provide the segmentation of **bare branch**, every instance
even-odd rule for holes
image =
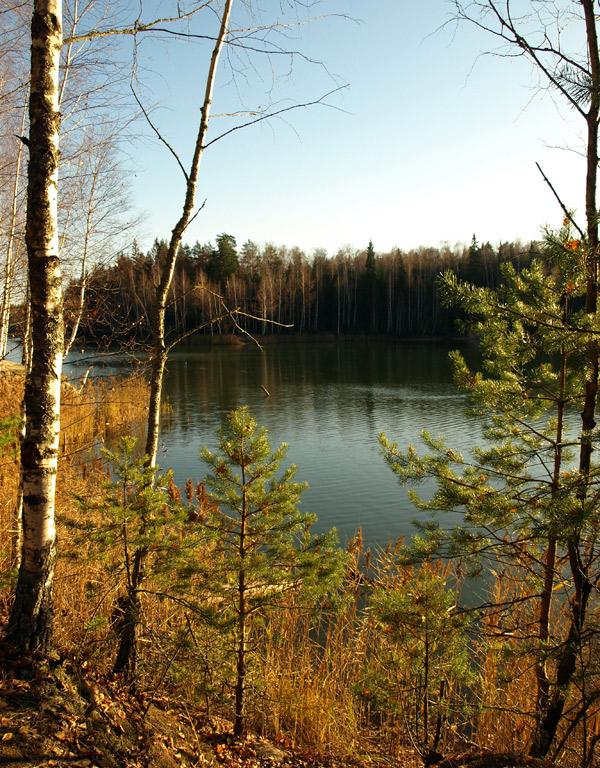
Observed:
[[[206,149],[218,141],[233,133],[234,132],[268,119],[279,116],[290,111],[315,105],[322,104],[327,97],[348,87],[347,85],[342,85],[332,90],[315,100],[300,104],[296,104],[271,112],[262,115],[254,120],[249,121],[237,126],[235,126],[216,137],[204,145],[204,149]],[[346,112],[340,108],[330,104],[323,105],[342,112]]]
[[[177,153],[155,125],[146,109],[142,103],[136,92],[132,82],[130,82],[130,88],[134,98],[140,109],[146,121],[159,140],[166,147],[173,157],[182,172],[186,182],[189,182],[189,178],[188,173]]]
[[[574,219],[571,213],[567,208],[544,172],[538,162],[535,163],[543,178],[551,190],[562,209],[566,217],[574,226],[580,235],[582,240],[586,240],[585,234]]]
[[[127,27],[102,30],[95,29],[81,34],[69,36],[63,39],[63,45],[69,45],[74,43],[96,39],[110,36],[125,35],[130,35],[135,36],[140,33],[152,31],[160,31],[157,29],[161,24],[174,23],[190,18],[200,11],[212,4],[215,0],[207,0],[191,11],[171,17],[163,17],[144,24],[137,20],[131,25]]]
[[[227,317],[231,316],[232,312],[228,310],[218,316],[216,316],[205,322],[200,324],[178,336],[176,339],[166,346],[167,354],[178,344],[183,340],[205,328],[219,322]],[[237,309],[232,311],[237,313]]]

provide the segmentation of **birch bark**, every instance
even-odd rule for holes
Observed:
[[[26,240],[30,278],[33,350],[31,370],[27,377],[25,391],[26,431],[21,450],[23,474],[23,548],[14,602],[7,631],[7,640],[21,650],[48,651],[51,645],[53,616],[52,594],[55,552],[55,532],[54,509],[59,429],[60,385],[63,351],[63,328],[61,282],[57,229],[57,191],[59,156],[59,139],[58,80],[60,51],[62,43],[62,0],[34,0],[31,54],[31,79],[29,107],[30,124]]]

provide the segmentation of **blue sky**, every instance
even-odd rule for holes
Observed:
[[[317,99],[337,84],[347,83],[347,88],[328,99],[335,109],[319,105],[289,113],[286,118],[240,130],[205,152],[197,196],[207,204],[186,234],[186,243],[213,241],[221,231],[234,235],[240,246],[246,239],[311,250],[324,247],[331,256],[344,245],[363,249],[371,238],[377,251],[469,241],[474,233],[481,242],[539,238],[542,225],[560,226],[562,213],[534,164],[539,162],[567,204],[583,214],[583,160],[564,146],[580,147],[583,123],[557,98],[539,90],[537,76],[526,61],[478,55],[493,45],[486,35],[470,25],[440,27],[450,19],[451,3],[446,0],[322,0],[318,12],[346,13],[350,18],[330,17],[303,27],[300,37],[288,44],[325,63],[326,67],[308,66],[297,59],[291,76],[280,77],[271,94],[280,106]],[[204,60],[190,45],[162,47],[153,42],[141,49],[155,75],[148,73],[144,79],[158,106],[152,116],[184,157],[191,149],[203,89]],[[148,141],[136,145],[133,192],[136,205],[148,213],[141,244],[147,248],[155,236],[167,238],[180,212],[183,190],[180,172],[164,148]],[[247,106],[265,103],[264,87],[268,77],[262,63],[233,77],[223,61],[213,99],[213,115]],[[211,130],[227,125],[226,119],[214,118]],[[261,0],[267,11],[278,1]]]

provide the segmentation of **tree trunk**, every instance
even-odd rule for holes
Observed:
[[[598,276],[598,218],[596,204],[598,153],[598,122],[600,110],[600,95],[597,90],[597,85],[600,78],[600,63],[594,13],[594,0],[581,0],[585,14],[587,43],[592,81],[589,110],[586,116],[587,130],[587,148],[586,191],[585,196],[588,246],[587,266],[586,308],[587,314],[595,314],[597,310]],[[590,468],[592,449],[592,432],[596,424],[595,417],[599,370],[598,363],[598,345],[595,341],[590,344],[590,366],[586,384],[585,402],[582,412],[582,440],[580,458],[580,472],[587,477]]]
[[[47,651],[51,647],[53,616],[52,593],[55,552],[54,508],[60,417],[60,382],[63,352],[63,327],[61,281],[57,231],[57,190],[59,155],[58,75],[60,50],[62,42],[62,0],[35,0],[32,24],[31,77],[29,110],[30,120],[30,154],[28,186],[26,236],[30,280],[33,352],[31,372],[27,376],[25,392],[27,423],[21,453],[23,472],[23,549],[15,596],[7,632],[7,640],[21,650]]]
[[[248,516],[246,497],[246,480],[245,466],[242,466],[242,501],[238,556],[240,560],[240,564],[238,576],[237,599],[238,627],[238,641],[236,665],[235,707],[234,736],[239,737],[243,736],[244,722],[244,700],[246,669],[246,622],[248,611],[246,600],[246,587],[244,563],[247,554],[246,549],[246,527]],[[242,442],[242,451],[245,449]]]
[[[83,240],[81,261],[80,280],[78,299],[68,338],[65,342],[64,347],[64,356],[68,355],[76,339],[83,315],[86,293],[88,277],[88,270],[87,265],[93,226],[92,221],[94,209],[94,201],[99,175],[96,169],[93,175],[92,184],[86,204],[87,209],[86,214],[85,234]]]
[[[165,318],[169,292],[183,235],[191,219],[195,202],[196,186],[207,133],[212,96],[219,57],[227,35],[233,0],[227,0],[222,12],[220,31],[214,46],[206,82],[204,99],[190,171],[185,174],[186,182],[185,197],[181,217],[173,229],[167,253],[161,267],[159,283],[156,289],[152,319],[153,349],[151,365],[150,397],[145,451],[147,467],[156,466],[160,429],[160,415],[164,372],[169,350],[166,343]],[[124,617],[125,621],[114,668],[127,673],[129,678],[133,679],[132,670],[135,671],[137,650],[137,632],[139,621],[139,600],[138,591],[145,572],[147,550],[139,547],[134,554],[135,570],[137,574],[130,591]]]
[[[576,671],[578,652],[581,645],[589,598],[592,588],[588,568],[581,562],[581,538],[576,534],[568,545],[569,559],[575,590],[571,603],[570,627],[558,661],[553,693],[534,733],[530,755],[542,758],[546,756],[555,737],[564,709],[568,688]],[[597,190],[598,146],[598,123],[600,112],[600,95],[597,88],[600,77],[600,60],[593,0],[581,0],[586,22],[586,38],[591,76],[590,99],[589,109],[586,116],[587,132],[586,209],[587,231],[587,266],[586,312],[594,316],[597,311],[598,277],[598,222],[596,198]],[[599,375],[598,344],[593,340],[589,346],[589,363],[586,381],[584,405],[581,415],[582,429],[579,470],[584,481],[578,494],[579,502],[584,505],[589,482],[593,442],[592,434],[596,425],[595,418]]]
[[[117,633],[119,637],[119,650],[113,668],[114,673],[123,673],[127,681],[134,682],[137,668],[137,655],[139,620],[141,608],[139,590],[144,577],[144,565],[147,552],[146,547],[139,547],[135,552],[126,596],[117,608],[122,614],[117,617]]]

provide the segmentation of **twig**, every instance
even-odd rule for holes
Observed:
[[[548,178],[543,171],[541,167],[538,162],[535,163],[545,181],[553,193],[556,199],[560,205],[564,213],[566,218],[571,222],[578,232],[582,240],[585,240],[585,234],[577,224],[572,215],[567,208],[556,191],[554,187]]]

